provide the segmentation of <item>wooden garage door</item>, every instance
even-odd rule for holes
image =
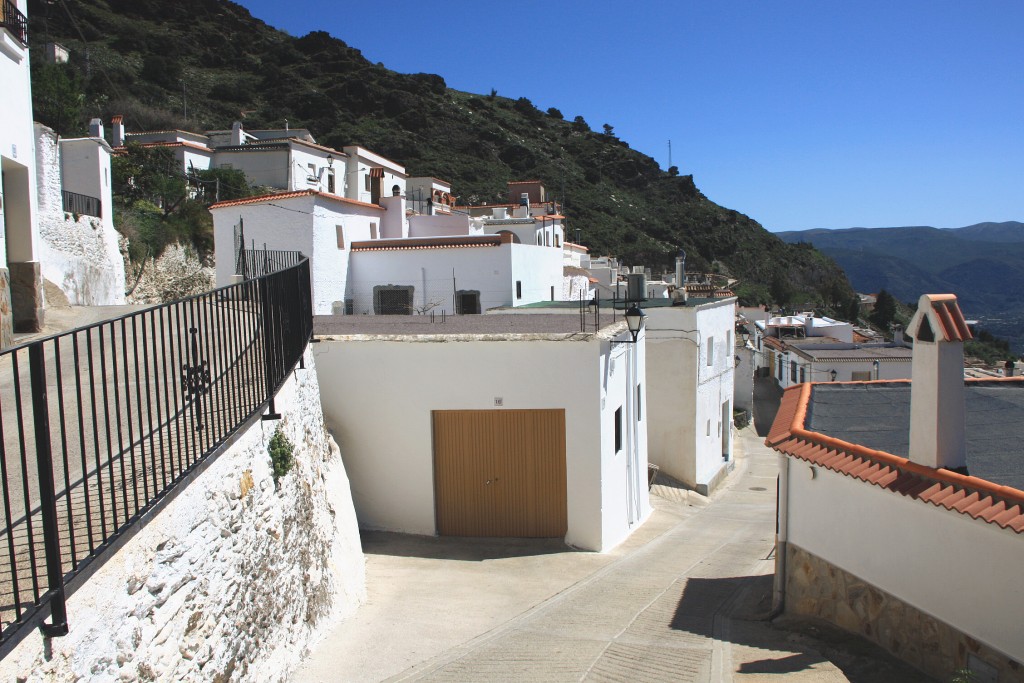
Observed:
[[[438,533],[442,535],[508,537],[563,537],[567,529],[566,497],[565,420],[564,410],[433,411],[436,516]]]

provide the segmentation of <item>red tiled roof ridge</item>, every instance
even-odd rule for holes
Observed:
[[[161,141],[142,143],[136,143],[142,148],[173,147],[188,147],[210,153],[214,152],[210,148],[201,144],[185,140],[187,141]],[[126,150],[128,145],[123,145],[114,149],[117,151]]]
[[[1024,491],[948,470],[932,468],[890,453],[873,449],[805,429],[804,425],[813,384],[806,383],[789,387],[785,390],[776,419],[765,441],[767,445],[781,452],[882,487],[892,484],[902,473],[923,479],[930,485],[913,496],[939,506],[996,524],[1002,528],[1011,528],[1018,533],[1024,532]],[[939,497],[939,490],[925,498],[923,494],[937,484],[941,490],[943,483],[966,493],[990,498],[992,503],[971,511],[945,504],[949,494]],[[894,470],[896,476],[867,478],[862,475],[864,462]],[[1000,504],[1021,510],[1017,515],[1009,516],[1002,513],[996,513],[985,519],[990,509]],[[872,382],[849,382],[855,384],[905,383],[909,380],[877,380]],[[969,381],[1024,381],[1024,378],[1002,378]],[[829,454],[833,453],[849,459],[842,463]],[[825,454],[814,454],[823,449]]]
[[[342,202],[374,209],[384,211],[383,207],[377,205],[311,189],[274,193],[223,201],[210,205],[210,209],[259,203],[269,201],[293,198],[303,196],[318,196]]]
[[[353,251],[412,249],[473,247],[485,247],[498,246],[505,243],[511,243],[512,235],[502,235],[486,234],[484,235],[466,235],[435,237],[409,238],[394,238],[357,241],[353,242],[349,248]]]

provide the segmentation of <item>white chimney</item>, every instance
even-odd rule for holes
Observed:
[[[122,147],[125,143],[125,127],[123,121],[123,116],[117,115],[112,118],[111,124],[112,126],[112,147]]]
[[[92,118],[89,123],[89,131],[90,137],[97,138],[104,138],[104,129],[101,118]]]
[[[243,144],[243,131],[241,122],[236,121],[232,124],[231,141],[231,145],[236,146]]]
[[[931,467],[951,469],[966,468],[966,416],[964,378],[963,342],[972,338],[954,294],[921,295],[917,311],[908,326],[907,332],[914,338],[912,362],[911,411],[909,443],[909,457],[912,462]]]

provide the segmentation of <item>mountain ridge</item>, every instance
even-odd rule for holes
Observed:
[[[792,244],[813,244],[841,265],[855,288],[862,292],[875,292],[884,289],[903,301],[914,302],[923,293],[952,292],[957,294],[966,315],[980,319],[991,332],[1010,338],[1016,348],[1024,349],[1024,302],[1018,294],[1024,290],[1024,223],[1014,221],[978,223],[960,228],[942,229],[926,226],[794,231],[776,234]]]

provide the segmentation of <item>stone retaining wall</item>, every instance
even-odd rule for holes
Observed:
[[[325,429],[312,355],[307,348],[304,369],[296,370],[276,398],[276,409],[284,415],[280,422],[256,422],[78,589],[68,600],[69,636],[51,639],[49,654],[38,632],[29,635],[0,665],[0,681],[192,681],[283,681],[309,646],[365,599],[364,563],[347,477],[335,442]],[[295,465],[275,486],[267,444],[278,423],[295,447]]]
[[[1016,681],[1024,679],[1024,670],[1018,662],[959,631],[952,626],[933,617],[789,542],[786,555],[786,613],[819,618],[862,636],[880,645],[898,657],[940,680],[950,680],[955,672],[971,665],[988,673],[998,671],[998,681]]]

